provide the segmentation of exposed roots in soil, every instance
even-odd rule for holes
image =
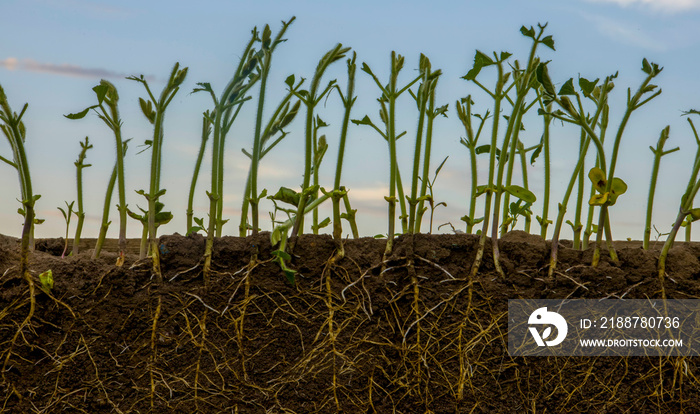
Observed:
[[[582,264],[587,258],[563,248],[554,282],[547,284],[547,251],[517,240],[501,245],[503,280],[485,259],[480,273],[470,279],[470,267],[476,240],[458,236],[398,238],[392,256],[382,261],[382,241],[346,242],[344,258],[338,259],[331,238],[299,238],[293,264],[300,271],[296,286],[289,285],[269,256],[271,247],[255,239],[216,240],[207,288],[202,278],[200,240],[180,237],[163,240],[171,253],[162,255],[163,283],[152,277],[151,267],[128,256],[126,265],[116,269],[110,256],[103,267],[83,257],[68,258],[38,257],[44,270],[52,267],[56,285],[50,296],[39,291],[32,307],[29,286],[13,265],[7,266],[0,250],[0,357],[4,362],[0,392],[0,413],[31,412],[256,413],[260,412],[303,413],[347,412],[394,413],[652,412],[657,413],[700,412],[700,370],[697,357],[511,357],[507,351],[507,298],[595,298],[624,299],[658,297],[664,291],[671,298],[700,298],[700,287],[692,267],[684,275],[670,256],[669,271],[674,273],[659,287],[654,261],[643,256],[632,265],[637,249],[619,249],[620,268],[610,264],[604,254],[597,270]],[[258,257],[250,255],[254,244]]]

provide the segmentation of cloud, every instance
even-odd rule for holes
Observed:
[[[62,64],[44,63],[36,61],[32,59],[24,59],[20,60],[14,57],[9,57],[0,61],[0,67],[10,70],[15,70],[40,73],[44,73],[62,76],[86,78],[106,79],[113,78],[124,78],[129,75],[102,68],[86,68],[76,65],[66,63]],[[147,81],[154,80],[153,76],[146,76]]]
[[[691,10],[700,10],[700,0],[587,0],[585,1],[600,3],[615,3],[622,7],[637,6],[645,7],[655,11],[663,12],[671,14]]]

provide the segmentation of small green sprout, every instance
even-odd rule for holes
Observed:
[[[119,97],[116,87],[108,81],[103,79],[100,84],[92,88],[97,98],[98,103],[87,108],[80,112],[71,114],[65,115],[66,118],[75,120],[84,118],[90,110],[94,110],[97,115],[113,132],[116,140],[116,170],[119,200],[118,208],[120,216],[119,247],[119,255],[116,265],[121,266],[124,264],[126,251],[126,242],[127,210],[124,171],[124,147],[121,132],[122,121],[119,115],[118,104]]]
[[[78,217],[78,222],[74,238],[72,254],[76,256],[79,252],[79,248],[83,225],[85,218],[85,214],[83,208],[83,189],[82,170],[91,166],[91,164],[85,164],[84,161],[85,160],[87,151],[93,147],[93,145],[89,144],[89,140],[86,135],[84,142],[80,142],[81,150],[77,161],[74,163],[77,170],[77,191],[78,211],[75,213]]]
[[[71,218],[72,215],[77,213],[73,211],[73,206],[76,201],[72,201],[70,204],[66,201],[65,203],[67,207],[66,211],[62,207],[57,207],[61,212],[63,216],[66,223],[66,231],[64,240],[65,246],[64,244],[64,249],[62,253],[61,258],[65,258],[65,255],[68,249],[68,243],[69,245],[68,236]]]
[[[41,284],[41,288],[45,293],[50,294],[50,291],[53,289],[54,285],[54,281],[51,268],[39,275],[39,279]]]

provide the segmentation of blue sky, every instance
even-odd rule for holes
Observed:
[[[62,236],[66,226],[57,207],[76,199],[75,166],[81,140],[88,135],[94,148],[89,151],[84,175],[86,220],[83,237],[97,237],[106,185],[114,163],[114,137],[94,113],[77,122],[62,117],[93,104],[92,87],[105,77],[118,87],[124,138],[134,138],[126,159],[127,202],[132,209],[146,201],[134,191],[147,188],[150,156],[137,148],[153,134],[137,103],[144,87],[124,77],[143,74],[151,79],[151,88],[159,93],[175,61],[190,68],[187,79],[166,113],[163,187],[168,190],[162,200],[175,217],[160,233],[184,232],[187,193],[200,139],[201,113],[212,106],[209,96],[190,93],[197,82],[210,82],[218,93],[228,82],[253,27],[268,24],[276,34],[282,20],[297,16],[274,57],[268,90],[266,118],[285,91],[284,79],[290,74],[310,78],[319,58],[338,42],[350,47],[385,80],[392,49],[405,56],[404,82],[414,74],[422,52],[443,72],[437,91],[438,104],[450,104],[449,118],[437,120],[432,162],[436,167],[445,156],[450,156],[435,186],[435,198],[448,204],[436,211],[435,226],[449,222],[461,230],[467,208],[470,181],[467,149],[458,143],[464,132],[454,112],[454,101],[472,93],[477,113],[492,108],[492,102],[472,84],[460,79],[471,67],[475,51],[509,51],[523,61],[530,47],[518,28],[547,22],[557,50],[539,50],[542,60],[551,60],[549,71],[558,86],[571,77],[601,78],[619,71],[611,103],[611,131],[617,128],[625,103],[625,89],[636,89],[643,78],[641,62],[644,57],[665,67],[656,81],[664,93],[634,114],[622,143],[618,174],[630,188],[612,209],[614,238],[642,238],[652,154],[647,147],[654,145],[663,126],[672,125],[668,148],[680,146],[682,150],[663,159],[653,223],[664,232],[673,223],[697,146],[681,111],[700,107],[698,67],[700,52],[700,0],[449,1],[427,2],[409,1],[265,1],[253,2],[205,0],[197,3],[166,1],[6,0],[0,3],[0,81],[16,111],[26,102],[27,148],[35,191],[43,196],[37,204],[38,216],[47,220],[35,230],[38,237]],[[382,197],[388,194],[388,151],[384,142],[368,127],[351,126],[343,179],[357,212],[361,234],[370,235],[386,232],[386,203]],[[254,104],[248,104],[227,139],[224,215],[231,220],[223,232],[236,235],[248,162],[240,150],[252,146]],[[274,193],[281,185],[298,189],[303,171],[303,125],[299,119],[289,127],[290,136],[262,162],[260,186]],[[578,145],[578,131],[558,125],[553,129],[553,175],[550,212],[554,212],[572,170]],[[16,173],[4,163],[0,168],[0,233],[19,236],[22,218],[17,214],[19,191]],[[325,186],[331,186],[342,110],[335,95],[318,112],[331,126],[325,131],[331,144],[321,171]],[[415,106],[405,95],[398,127],[409,132],[399,143],[400,167],[408,177],[416,119]],[[352,118],[377,117],[377,88],[366,74],[357,70],[357,99]],[[204,192],[209,183],[209,152],[200,179],[194,215],[205,216],[209,206]],[[531,189],[540,196],[543,185],[541,160],[529,168]],[[532,120],[521,137],[527,146],[540,141],[541,124]],[[346,69],[343,63],[332,66],[325,79],[345,84]],[[140,224],[130,219],[128,235],[139,237]],[[113,208],[110,238],[118,234],[117,213]],[[480,158],[480,184],[485,182],[487,157]],[[0,140],[0,155],[12,157],[8,143]],[[532,211],[539,215],[542,207],[539,199]],[[260,221],[269,229],[266,213]]]

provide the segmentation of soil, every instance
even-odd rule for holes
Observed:
[[[29,287],[18,271],[19,240],[0,235],[0,413],[57,412],[108,413],[351,413],[700,413],[699,357],[511,357],[507,351],[507,300],[522,298],[660,298],[662,286],[655,272],[659,246],[647,252],[636,242],[617,243],[620,264],[612,264],[605,252],[598,268],[590,267],[591,252],[562,248],[555,282],[546,282],[549,243],[536,236],[515,230],[499,241],[506,278],[497,275],[488,252],[470,290],[468,273],[475,256],[478,238],[468,234],[399,236],[389,262],[381,263],[386,241],[369,238],[345,241],[346,257],[333,263],[335,244],[329,236],[302,236],[297,240],[290,266],[299,271],[295,287],[289,284],[272,257],[268,234],[245,238],[224,237],[214,242],[213,273],[206,287],[202,275],[203,237],[161,236],[163,282],[152,276],[150,259],[138,260],[138,241],[131,240],[126,265],[116,268],[116,242],[110,239],[98,260],[91,259],[93,240],[84,240],[83,253],[62,259],[63,239],[38,240],[29,266],[38,286],[38,274],[51,268],[55,284],[50,296],[36,288],[36,308],[28,325],[22,326],[30,312]],[[679,243],[670,251],[664,288],[668,299],[698,299],[700,295],[700,245]]]

